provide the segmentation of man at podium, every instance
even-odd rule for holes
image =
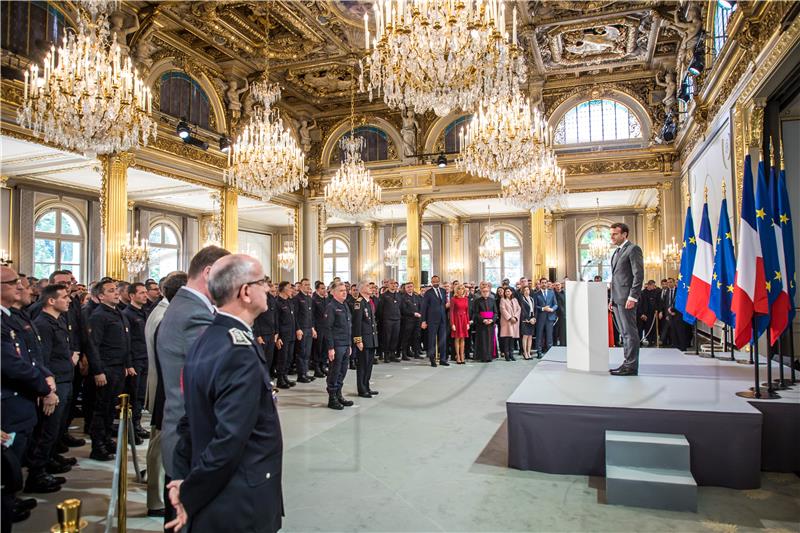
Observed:
[[[628,376],[634,376],[638,374],[638,362],[640,343],[638,332],[636,311],[638,301],[641,296],[641,292],[644,278],[643,254],[641,248],[628,240],[629,229],[626,224],[618,222],[611,225],[611,242],[618,247],[611,257],[611,294],[609,306],[615,317],[623,344],[625,359],[622,365],[618,368],[610,371],[611,375]]]

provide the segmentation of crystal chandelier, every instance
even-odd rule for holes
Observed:
[[[516,92],[486,104],[482,102],[466,129],[459,132],[459,147],[460,155],[456,161],[458,169],[499,182],[534,174],[550,152],[546,121],[536,108],[532,112],[528,99]]]
[[[296,255],[294,226],[291,221],[292,212],[288,212],[289,225],[292,229],[292,240],[283,242],[283,251],[278,254],[278,263],[283,270],[291,270],[294,268]]]
[[[324,191],[326,210],[337,217],[353,220],[362,220],[372,217],[380,206],[381,196],[381,188],[372,178],[361,157],[361,152],[364,146],[364,138],[355,136],[355,120],[354,101],[355,87],[351,91],[351,99],[350,134],[340,139],[340,146],[344,154],[344,160],[334,176],[325,187]]]
[[[603,238],[603,229],[600,222],[600,213],[599,198],[596,198],[597,208],[596,224],[594,230],[595,235],[593,240],[589,244],[589,255],[593,262],[602,263],[608,257],[610,250],[610,242],[606,239]]]
[[[552,209],[561,202],[568,191],[565,186],[565,173],[556,163],[555,155],[551,152],[536,165],[538,169],[534,174],[511,178],[502,183],[500,197],[509,204],[527,210],[536,210],[540,208]]]
[[[483,244],[479,246],[479,261],[483,263],[492,262],[498,259],[501,251],[497,239],[493,236],[494,228],[491,223],[491,218],[490,207],[487,207],[489,216],[487,225],[484,231],[485,236]]]
[[[133,240],[129,232],[126,236],[126,239],[120,248],[122,260],[131,276],[135,275],[143,270],[149,262],[149,246],[146,239],[140,239],[138,229]]]
[[[152,109],[152,94],[133,67],[130,58],[123,54],[116,38],[110,31],[106,2],[90,2],[85,5],[92,15],[91,19],[83,11],[79,16],[76,32],[66,32],[59,48],[52,46],[46,56],[42,67],[34,64],[24,74],[23,102],[17,113],[18,124],[33,131],[34,135],[64,148],[86,153],[104,154],[125,151],[147,143],[157,135],[157,124],[150,116]]]
[[[681,257],[681,249],[675,240],[675,237],[673,236],[670,243],[665,246],[662,251],[662,258],[664,262],[669,263],[672,269],[677,269],[680,263]]]
[[[222,241],[222,219],[220,206],[221,202],[220,192],[214,191],[210,193],[210,197],[212,204],[212,211],[210,216],[204,219],[204,232],[205,236],[204,241],[204,246],[213,245],[220,245]]]
[[[373,5],[377,34],[370,40],[369,15],[364,14],[366,55],[361,65],[361,90],[364,91],[365,70],[368,70],[368,92],[371,100],[374,92],[382,93],[388,107],[412,109],[417,115],[432,110],[440,117],[455,109],[472,110],[478,101],[514,92],[526,78],[525,60],[517,41],[517,10],[513,10],[512,35],[506,30],[506,8],[503,0],[378,0]]]
[[[388,267],[393,268],[398,266],[401,253],[400,249],[397,245],[397,241],[394,234],[393,223],[392,221],[391,233],[391,237],[389,241],[389,245],[387,247],[384,251],[384,264]]]

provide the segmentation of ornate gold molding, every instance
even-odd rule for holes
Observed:
[[[659,157],[650,157],[645,159],[626,159],[618,160],[574,162],[576,163],[565,162],[558,165],[562,167],[568,176],[617,173],[640,172],[646,172],[650,171],[661,172],[671,171],[671,168],[667,171],[663,158]]]

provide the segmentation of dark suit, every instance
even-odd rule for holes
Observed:
[[[427,325],[428,349],[428,356],[431,362],[435,364],[436,360],[437,350],[441,363],[447,363],[447,357],[446,343],[447,339],[447,308],[446,310],[447,297],[445,291],[442,287],[435,288],[431,287],[424,295],[421,308],[422,320]]]
[[[180,490],[180,499],[189,517],[188,531],[195,533],[229,531],[272,532],[280,529],[283,510],[281,478],[282,472],[282,434],[263,351],[256,344],[249,328],[232,316],[219,313],[212,323],[193,345],[187,355],[183,374],[184,380],[185,414],[178,427],[179,441],[174,456],[175,472],[184,480]]]
[[[554,341],[560,346],[566,346],[566,326],[567,328],[566,320],[565,293],[563,287],[560,292],[555,292],[557,308],[556,312],[557,320],[554,326]]]
[[[401,314],[402,318],[401,323],[401,354],[403,359],[407,359],[410,355],[415,358],[419,358],[420,344],[420,329],[421,317],[414,316],[416,312],[421,314],[422,297],[419,294],[413,293],[411,295],[405,294],[401,301]]]
[[[534,296],[534,303],[536,310],[536,348],[537,354],[546,353],[553,346],[553,327],[557,317],[556,312],[558,308],[555,293],[552,289],[547,289],[536,292]],[[543,307],[549,307],[554,310],[551,312],[544,311]]]
[[[624,346],[625,360],[624,366],[637,372],[640,343],[638,332],[636,316],[636,304],[640,298],[644,279],[643,253],[640,247],[627,240],[613,253],[611,260],[612,273],[611,286],[611,299],[612,307]],[[635,300],[633,308],[629,309],[624,308],[629,299]]]
[[[383,353],[384,361],[388,362],[395,359],[400,345],[401,307],[402,296],[397,292],[386,291],[379,298],[377,309],[377,316],[379,321],[380,341],[380,346]]]

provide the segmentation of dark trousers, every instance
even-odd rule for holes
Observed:
[[[266,367],[273,378],[275,373],[273,367],[274,366],[275,348],[274,335],[270,334],[263,337],[264,343],[262,347],[265,357]]]
[[[341,392],[349,365],[349,356],[350,346],[337,346],[333,349],[335,353],[333,361],[329,361],[329,370],[327,378],[327,390],[329,394],[335,394]]]
[[[439,358],[442,363],[447,362],[448,358],[447,351],[447,324],[445,320],[438,323],[427,323],[427,336],[428,340],[427,345],[428,349],[427,354],[432,363],[436,361],[437,349]]]
[[[293,357],[295,340],[293,335],[287,335],[287,338],[280,337],[283,341],[281,348],[277,350],[276,365],[277,377],[288,379],[290,357]]]
[[[317,338],[312,340],[311,355],[311,367],[316,371],[322,371],[327,361],[327,354],[325,353],[324,340],[321,332],[317,331]]]
[[[56,393],[60,401],[52,414],[47,416],[40,413],[39,420],[34,430],[33,437],[27,451],[27,464],[32,475],[43,473],[46,465],[52,456],[54,445],[61,436],[64,420],[69,412],[72,388],[72,381],[56,383]]]
[[[500,350],[503,355],[509,361],[512,355],[515,338],[511,337],[499,337],[499,344]]]
[[[555,324],[553,329],[553,333],[554,341],[560,346],[566,346],[566,325],[565,316],[561,315],[557,315],[557,320]]]
[[[123,366],[105,367],[105,374],[107,382],[105,386],[96,388],[94,411],[90,432],[93,448],[104,446],[114,436],[113,427],[119,395],[123,392],[125,384],[125,370]],[[107,450],[113,453],[115,450]]]
[[[638,362],[640,343],[636,321],[636,309],[629,310],[617,304],[612,304],[612,309],[620,331],[620,335],[622,340],[625,358],[623,366],[638,370]]]
[[[80,399],[81,397],[81,408],[84,419],[84,432],[89,435],[95,408],[96,388],[94,383],[94,379],[92,375],[88,375],[86,376],[81,376],[80,384],[81,388]]]
[[[375,348],[365,348],[362,350],[354,349],[357,360],[357,384],[358,394],[365,394],[369,393],[370,389],[369,383],[371,378]]]
[[[133,361],[133,367],[137,375],[126,377],[126,392],[129,396],[132,409],[132,418],[135,428],[141,427],[141,419],[147,383],[148,367],[148,363],[147,359],[137,359]]]
[[[381,338],[380,345],[384,355],[384,359],[388,360],[389,358],[394,357],[399,349],[400,341],[400,330],[401,320],[384,320],[381,324]]]
[[[536,324],[536,353],[545,353],[553,346],[553,321],[547,319],[547,315],[545,313],[541,313]]]
[[[295,341],[299,348],[297,352],[298,357],[297,362],[298,377],[301,376],[306,376],[309,370],[309,366],[312,347],[312,335],[311,328],[303,329],[303,335],[301,341]]]
[[[405,357],[419,357],[420,345],[419,333],[420,329],[420,323],[418,319],[414,318],[415,319],[403,319],[401,322],[400,349],[401,355]]]

